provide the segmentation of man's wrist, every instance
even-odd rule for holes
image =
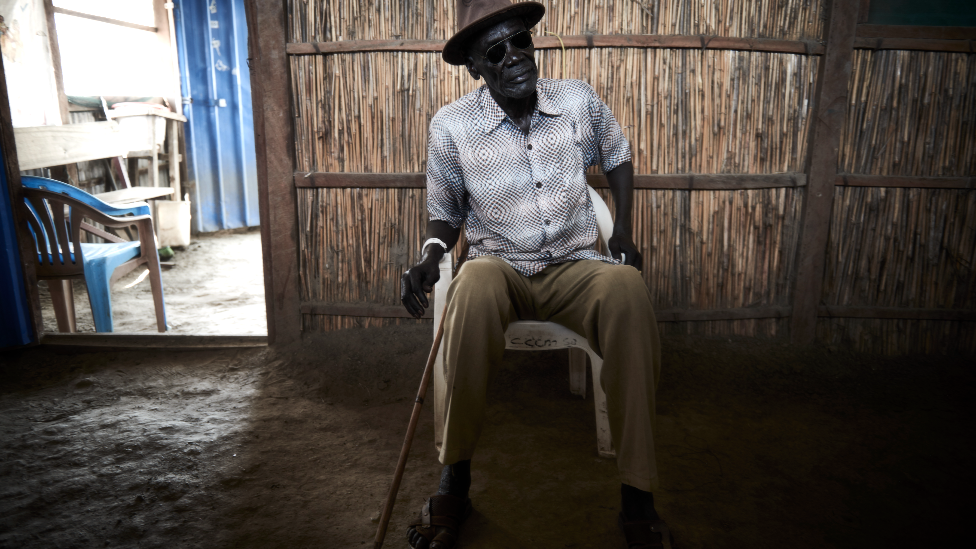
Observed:
[[[422,249],[422,256],[424,259],[435,258],[439,261],[448,251],[448,246],[441,240],[437,238],[431,238],[424,242]]]
[[[615,224],[612,230],[611,236],[631,238],[632,232],[630,228],[626,226],[622,225]]]
[[[449,249],[448,245],[445,242],[438,238],[430,238],[424,242],[422,247],[422,251],[426,252],[428,250],[429,246],[433,245],[442,250],[445,254]]]

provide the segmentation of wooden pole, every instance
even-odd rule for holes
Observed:
[[[870,7],[870,0],[860,0],[860,4],[858,14],[858,24],[867,23],[869,19]]]
[[[847,0],[832,0],[826,33],[826,52],[821,60],[813,111],[807,165],[807,189],[805,194],[796,263],[797,276],[793,291],[793,316],[791,322],[791,340],[797,344],[812,344],[816,334],[817,313],[823,289],[825,258],[834,191],[834,182],[837,172],[839,140],[846,118],[848,103],[848,88],[859,4]]]
[[[49,46],[54,73],[61,121],[62,124],[71,124],[67,98],[64,87],[60,50],[55,21],[55,14],[52,0],[44,0],[45,13],[48,30]],[[52,175],[56,179],[61,179],[75,186],[79,186],[77,164],[70,164],[63,167],[64,172],[58,174],[62,167],[52,168]]]
[[[298,232],[297,225],[297,192],[293,184],[293,174],[295,170],[292,108],[290,96],[289,61],[285,53],[286,33],[285,3],[279,0],[246,0],[245,4],[248,32],[248,46],[251,62],[251,79],[254,113],[255,148],[257,164],[259,209],[265,279],[265,297],[268,320],[268,344],[288,344],[301,338]]]

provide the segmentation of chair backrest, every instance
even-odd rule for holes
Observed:
[[[603,241],[605,246],[609,247],[609,238],[611,237],[613,229],[613,222],[611,214],[606,204],[594,188],[587,186],[591,200],[593,205],[600,237]]]
[[[114,216],[133,215],[135,220],[149,215],[148,205],[143,204],[128,208],[116,208],[71,185],[49,179],[23,175],[22,180],[24,201],[22,210],[35,244],[35,250],[37,259],[36,274],[38,278],[67,278],[83,276],[84,272],[81,242],[81,230],[86,228],[83,219],[87,218],[99,223],[110,223],[117,226],[122,219]]]
[[[36,274],[38,278],[63,278],[79,276],[84,274],[81,250],[80,226],[82,217],[73,207],[77,202],[69,197],[52,191],[27,188],[23,189],[24,200],[23,212],[35,244],[36,263]]]

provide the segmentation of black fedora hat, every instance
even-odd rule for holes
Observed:
[[[465,57],[463,49],[464,44],[479,32],[503,20],[514,17],[521,17],[525,22],[527,29],[535,26],[542,18],[545,12],[545,8],[541,3],[529,1],[513,3],[509,0],[457,0],[456,6],[458,30],[447,42],[442,52],[442,57],[445,62],[454,65],[465,65]]]

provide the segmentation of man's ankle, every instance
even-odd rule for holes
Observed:
[[[630,521],[649,520],[657,520],[659,517],[654,507],[654,501],[653,494],[625,484],[621,484],[621,499],[622,511],[625,518]]]
[[[470,460],[464,460],[450,465],[446,465],[442,471],[438,493],[440,495],[451,495],[464,500],[468,499],[468,494],[471,482],[470,467]]]

